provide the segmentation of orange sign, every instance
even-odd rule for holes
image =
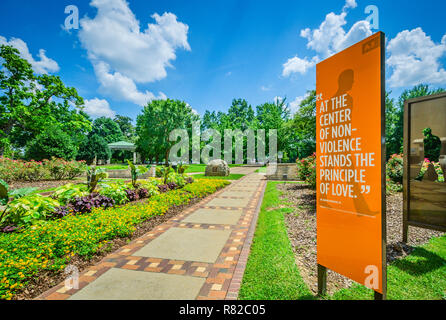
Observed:
[[[380,293],[385,293],[385,186],[384,111],[384,34],[380,32],[317,64],[316,70],[317,110],[317,252],[318,264],[344,275]]]

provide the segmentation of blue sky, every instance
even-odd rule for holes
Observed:
[[[78,0],[1,0],[0,5],[0,43],[14,44],[39,72],[59,75],[67,85],[76,87],[86,101],[86,110],[93,116],[120,114],[135,118],[147,100],[165,97],[184,100],[202,115],[205,110],[227,111],[233,98],[245,98],[253,106],[282,97],[286,97],[294,111],[307,91],[315,87],[315,63],[378,30],[385,32],[387,39],[387,87],[396,96],[404,89],[420,82],[430,83],[435,87],[446,87],[446,28],[443,23],[446,2],[441,0],[405,1],[368,0],[264,1],[216,1]],[[79,10],[80,26],[78,30],[64,30],[65,8],[74,4]],[[369,5],[375,5],[379,10],[379,29],[375,29],[365,20],[368,15],[363,10]]]

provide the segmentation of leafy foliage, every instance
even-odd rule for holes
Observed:
[[[100,188],[99,189],[99,194],[105,196],[114,200],[116,204],[120,204],[119,205],[127,203],[129,201],[126,190],[127,190],[126,186],[123,184],[115,183],[111,183],[113,184],[102,184]]]
[[[106,173],[104,168],[97,168],[94,166],[87,169],[87,181],[88,189],[91,193],[95,190],[97,186],[100,181],[107,178],[108,174]]]
[[[101,159],[103,160],[111,158],[111,152],[105,139],[97,134],[92,134],[82,140],[79,147],[79,151],[77,157],[78,160],[84,160],[88,162],[88,163],[92,163],[96,158],[97,160]]]
[[[66,87],[58,76],[50,75],[35,75],[31,65],[27,60],[20,57],[20,53],[17,49],[10,46],[0,45],[0,52],[0,156],[9,148],[21,148],[25,147],[42,133],[46,132],[44,136],[60,139],[60,131],[50,132],[48,128],[56,126],[76,142],[92,128],[88,117],[82,110],[84,102],[74,88]],[[72,154],[61,154],[52,141],[50,145],[45,145],[45,152],[54,151],[58,154],[50,154],[44,157],[55,156],[73,158]],[[32,151],[38,152],[37,144],[43,141],[33,141]],[[67,151],[62,148],[62,152]]]
[[[52,157],[62,158],[68,160],[74,159],[77,156],[78,148],[76,144],[68,134],[63,131],[59,126],[49,126],[41,133],[36,136],[27,146],[26,153],[26,157],[29,159],[39,160],[48,159]]]
[[[56,210],[56,208],[60,205],[58,201],[49,197],[45,197],[38,194],[33,194],[11,201],[7,206],[5,213],[4,221],[13,225],[19,226],[24,225],[31,224],[40,220],[43,220],[49,215]]]
[[[309,184],[311,188],[316,189],[316,155],[314,152],[314,154],[310,156],[296,161],[297,162],[298,170],[298,176],[300,180],[304,181]]]
[[[137,182],[138,176],[142,175],[148,171],[149,170],[147,167],[141,166],[135,166],[132,161],[128,160],[128,164],[131,171],[131,175],[132,183],[133,187],[137,188]]]
[[[71,200],[75,198],[80,198],[88,195],[89,194],[87,185],[74,185],[70,183],[59,187],[55,189],[51,196],[55,199],[56,199],[62,204],[66,204]]]
[[[169,134],[176,129],[187,129],[191,137],[191,132],[192,122],[199,119],[199,116],[193,113],[192,108],[183,101],[167,99],[168,100],[154,100],[144,107],[142,114],[138,115],[137,120],[137,125],[136,129],[138,136],[136,143],[138,152],[146,159],[158,161],[164,159],[167,166],[168,164],[168,158],[171,147],[176,143],[169,141]]]
[[[397,183],[402,184],[403,180],[403,155],[401,154],[395,154],[391,156],[387,162],[386,167],[386,172],[387,176],[394,182]]]

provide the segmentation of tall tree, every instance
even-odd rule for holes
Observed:
[[[51,75],[35,75],[29,62],[20,57],[18,50],[10,46],[0,45],[0,52],[1,63],[0,72],[0,154],[4,153],[5,148],[12,146],[18,148],[25,147],[27,143],[50,126],[59,123],[61,129],[72,137],[84,134],[91,129],[91,123],[82,111],[84,103],[83,99],[78,95],[76,89],[65,86],[61,79],[57,76]]]
[[[114,119],[113,119],[118,125],[119,126],[124,137],[127,141],[132,142],[135,140],[135,128],[132,123],[132,119],[128,116],[116,115]]]
[[[295,114],[293,120],[288,125],[288,130],[291,131],[289,135],[293,137],[293,141],[290,141],[291,145],[294,145],[298,152],[298,157],[301,158],[309,156],[316,151],[316,90],[312,90],[307,92],[307,97],[300,103],[299,110]]]
[[[290,116],[290,112],[286,103],[286,99],[278,99],[273,103],[265,103],[256,107],[257,113],[256,119],[257,121],[257,129],[264,129],[266,133],[266,148],[268,145],[268,134],[269,130],[277,130],[277,150],[289,152],[288,147],[288,138],[289,132],[286,128],[285,124],[289,120]]]
[[[94,120],[92,128],[91,135],[97,135],[103,138],[107,143],[111,143],[123,140],[124,136],[119,126],[113,119],[106,117],[100,117]]]
[[[194,113],[189,105],[182,101],[168,99],[166,100],[153,100],[145,106],[142,112],[137,118],[137,129],[138,139],[136,143],[139,151],[149,158],[156,158],[161,156],[165,159],[165,164],[168,165],[168,159],[170,150],[175,143],[168,140],[169,136],[172,131],[176,129],[186,129],[189,133],[189,138],[191,135],[192,125],[193,121],[199,120],[199,116]]]

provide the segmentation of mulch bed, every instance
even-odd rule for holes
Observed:
[[[69,264],[77,267],[80,273],[89,267],[94,265],[101,261],[104,257],[113,252],[126,245],[133,240],[138,238],[149,232],[158,226],[164,223],[181,212],[185,209],[194,205],[202,200],[204,198],[194,198],[186,205],[171,207],[164,215],[154,216],[142,223],[137,225],[136,229],[132,235],[128,237],[115,239],[108,242],[106,247],[89,258],[76,255],[70,260]],[[30,300],[35,298],[65,280],[66,276],[63,270],[57,272],[51,271],[42,271],[31,279],[21,292],[18,293],[12,298],[16,300]],[[132,205],[146,200],[138,200],[127,205]]]
[[[306,185],[300,184],[278,184],[277,187],[281,194],[281,198],[286,201],[286,206],[295,208],[293,212],[285,215],[285,221],[289,238],[291,242],[295,256],[296,262],[299,268],[301,275],[308,286],[313,293],[317,294],[317,266],[316,243],[316,193]],[[407,244],[401,243],[402,239],[403,199],[402,193],[397,193],[386,196],[387,212],[387,257],[388,263],[396,259],[398,259],[410,254],[414,248],[427,242],[433,237],[443,235],[444,233],[416,227],[409,227],[409,240]],[[327,293],[331,294],[340,289],[350,287],[353,283],[353,281],[328,269],[327,278]]]
[[[15,189],[29,187],[34,187],[38,189],[39,190],[44,190],[52,188],[54,188],[70,183],[78,183],[83,180],[78,179],[74,179],[72,180],[47,180],[32,182],[16,181],[9,183],[9,185],[11,189]]]

